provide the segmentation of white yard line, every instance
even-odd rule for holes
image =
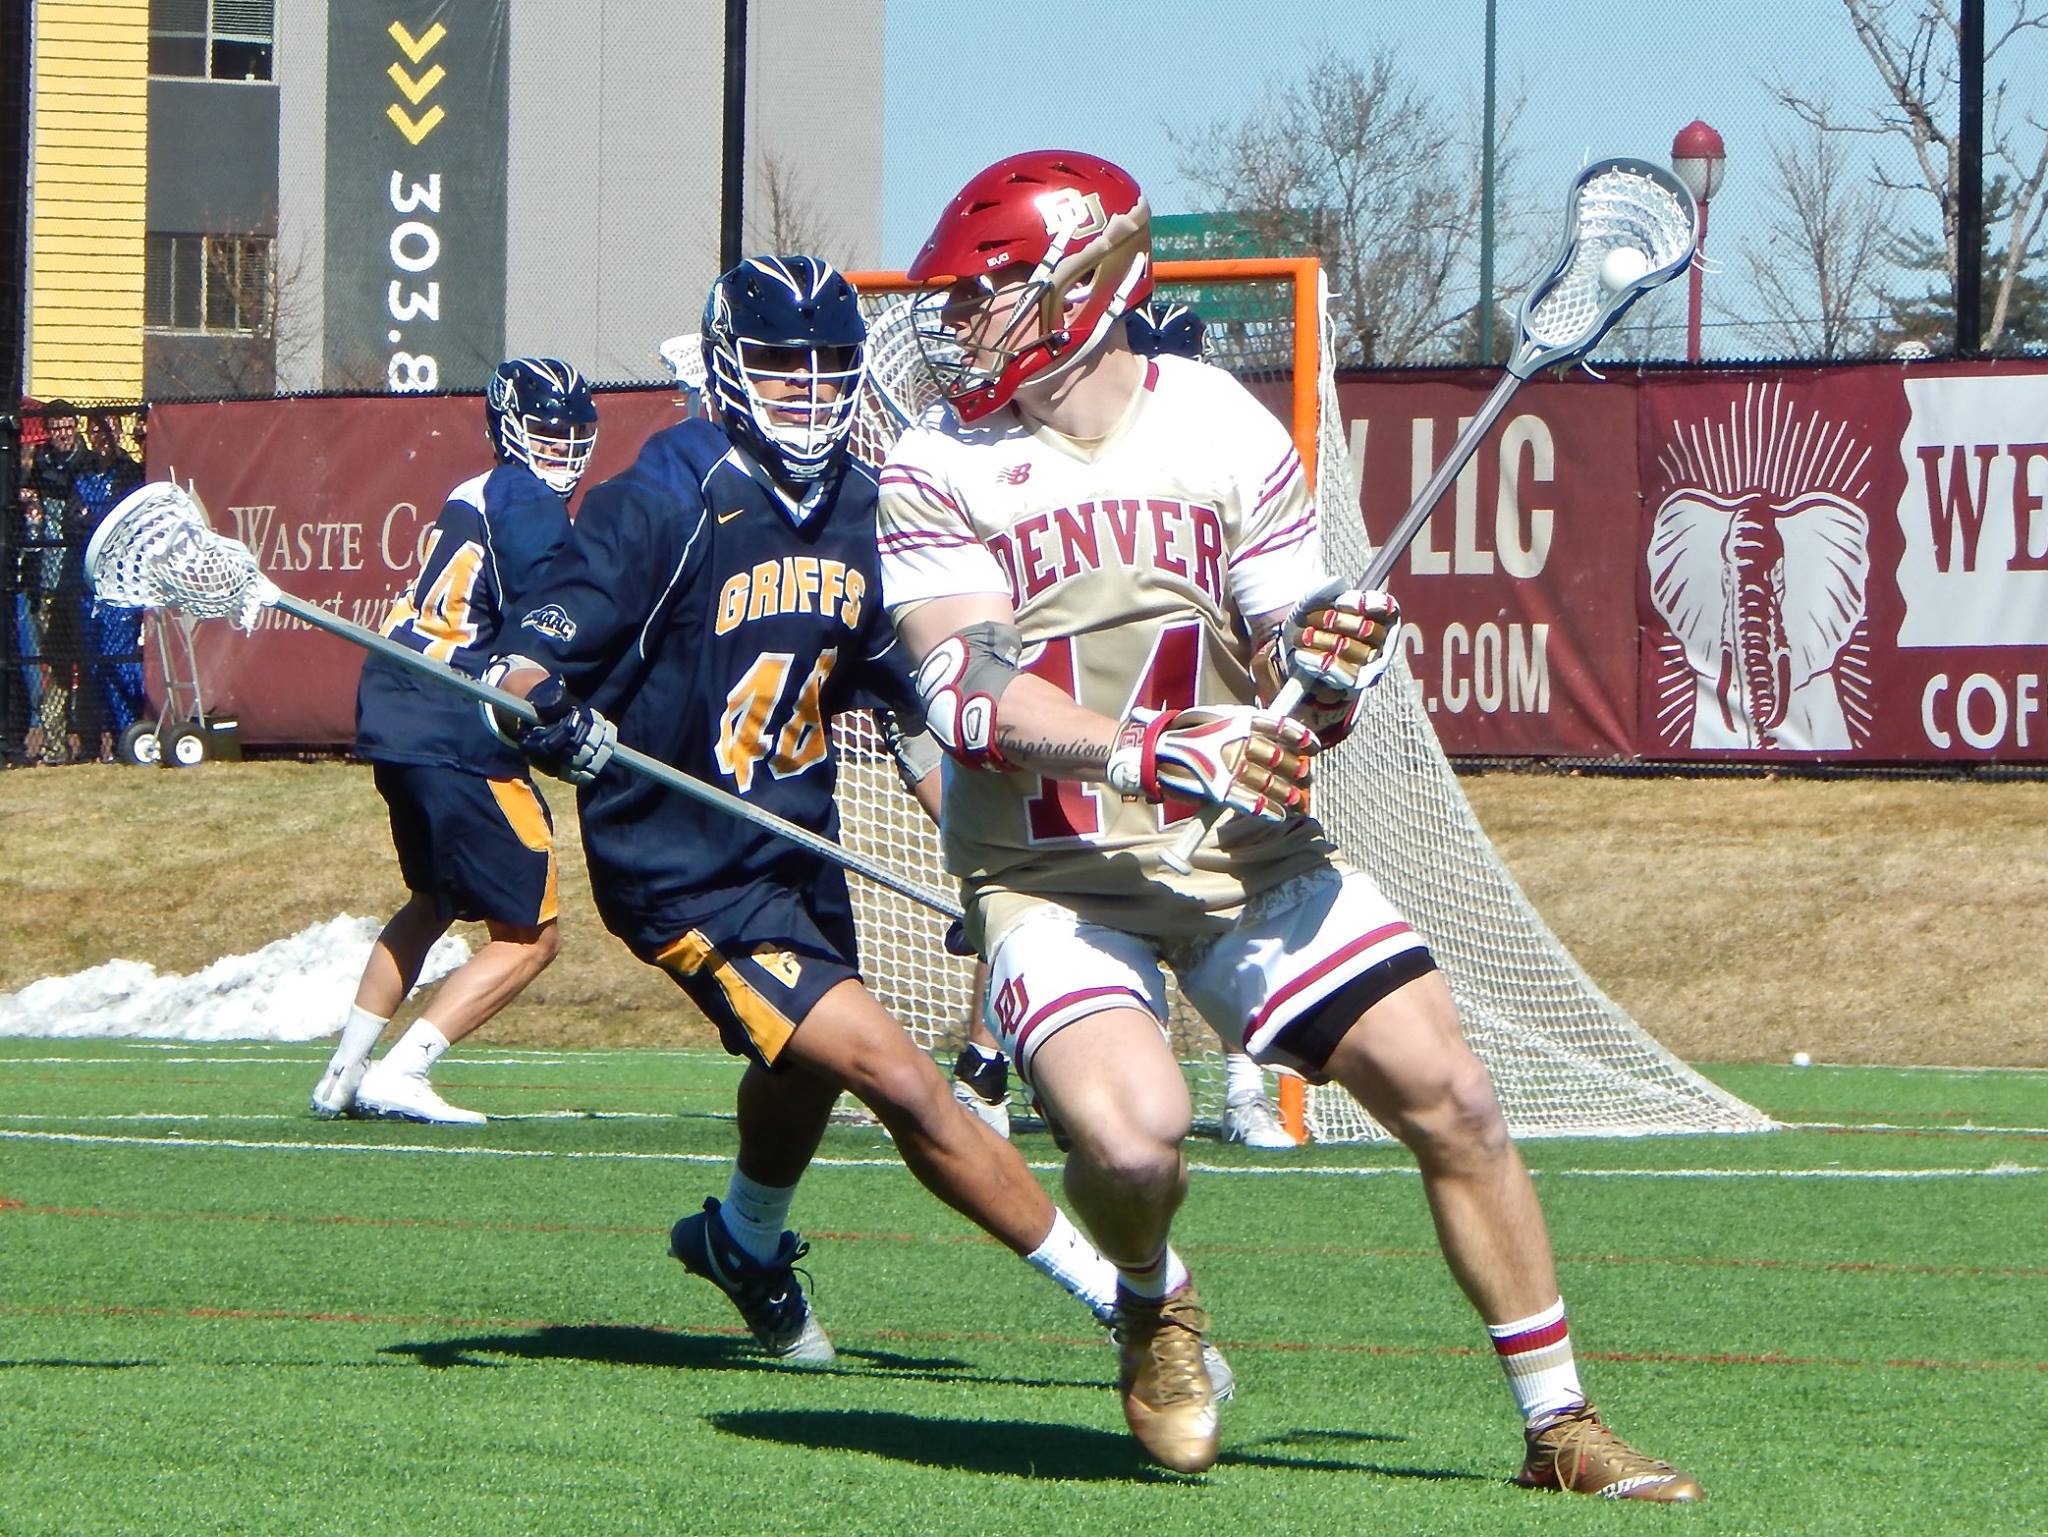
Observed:
[[[715,1165],[729,1165],[731,1155],[621,1151],[570,1151],[461,1145],[429,1145],[185,1137],[149,1137],[0,1127],[0,1139],[61,1144],[140,1147],[162,1150],[214,1150],[298,1153],[310,1152],[429,1157],[437,1156],[576,1161],[642,1161]],[[2003,1163],[1992,1166],[1857,1170],[1835,1167],[1796,1169],[1697,1168],[1685,1169],[1576,1168],[1537,1170],[1538,1178],[1749,1179],[1892,1181],[2023,1177],[2048,1173],[2048,1167]],[[1289,1162],[1262,1166],[1190,1164],[1192,1170],[1212,1176],[1307,1176],[1347,1179],[1414,1176],[1410,1166],[1352,1167]],[[814,1167],[900,1169],[899,1158],[818,1157]],[[1063,1166],[1057,1161],[1031,1163],[1034,1170],[1055,1171]]]

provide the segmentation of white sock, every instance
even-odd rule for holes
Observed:
[[[752,1180],[735,1168],[718,1214],[731,1236],[753,1257],[764,1262],[772,1261],[778,1256],[796,1186],[771,1187]]]
[[[1113,1320],[1118,1273],[1059,1208],[1055,1207],[1051,1229],[1038,1247],[1025,1256],[1026,1262],[1047,1276],[1090,1308],[1100,1323]]]
[[[384,1056],[380,1064],[390,1070],[424,1078],[449,1048],[450,1042],[431,1021],[423,1017],[414,1022]]]
[[[389,1018],[378,1016],[359,1006],[352,1005],[327,1068],[328,1072],[344,1072],[361,1064],[366,1060],[389,1022]]]
[[[1141,1298],[1158,1301],[1169,1297],[1189,1283],[1190,1274],[1177,1252],[1169,1245],[1164,1247],[1157,1258],[1146,1266],[1137,1268],[1119,1267],[1120,1284],[1122,1288]]]
[[[1543,1311],[1522,1320],[1487,1327],[1510,1388],[1526,1423],[1534,1424],[1537,1420],[1586,1402],[1577,1372],[1562,1299]]]
[[[1260,1065],[1247,1055],[1231,1053],[1225,1055],[1226,1077],[1226,1101],[1233,1102],[1262,1097],[1265,1091],[1264,1073]]]

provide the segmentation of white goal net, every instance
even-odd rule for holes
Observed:
[[[1755,1131],[1773,1123],[1678,1061],[1601,992],[1538,916],[1481,830],[1429,723],[1419,690],[1402,661],[1382,680],[1353,736],[1318,765],[1316,812],[1350,859],[1368,869],[1429,945],[1452,985],[1467,1037],[1490,1070],[1512,1130],[1518,1137]],[[1334,388],[1326,336],[1301,345],[1289,283],[1233,278],[1241,263],[1162,264],[1162,296],[1184,299],[1206,317],[1216,361],[1276,394],[1301,367],[1314,370],[1316,489],[1332,571],[1357,572],[1370,556]],[[943,950],[944,921],[910,900],[855,878],[854,891],[869,985],[926,1046],[936,1050],[957,1042],[973,1007],[971,963]],[[952,894],[933,831],[899,783],[871,722],[857,715],[840,721],[842,838],[850,846],[937,892]],[[1198,1119],[1212,1124],[1221,1113],[1223,1076],[1215,1039],[1176,995],[1171,1028],[1195,1089]],[[1366,1140],[1388,1136],[1342,1090],[1326,1086],[1307,1095],[1306,1121],[1318,1141]],[[877,401],[863,411],[860,452],[879,457],[897,429]],[[912,285],[856,275],[871,311],[886,309]]]

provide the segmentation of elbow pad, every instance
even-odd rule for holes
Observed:
[[[947,753],[969,768],[1003,770],[1011,768],[996,746],[998,707],[1002,694],[1018,674],[1023,638],[1015,625],[984,622],[969,626],[932,649],[918,668],[915,681],[925,711],[926,725]]]

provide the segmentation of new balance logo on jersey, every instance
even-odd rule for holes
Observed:
[[[1196,588],[1220,606],[1224,601],[1224,529],[1217,509],[1172,498],[1122,498],[1093,501],[1031,514],[1016,521],[1007,532],[990,536],[987,543],[1008,576],[1014,604],[1021,605],[1056,584],[1109,565],[1153,568]]]
[[[1028,461],[1004,467],[998,472],[996,477],[1001,483],[1014,486],[1024,484],[1030,477],[1032,466]]]
[[[527,615],[521,622],[521,628],[529,628],[558,643],[567,644],[573,640],[577,631],[577,625],[560,604],[548,604]]]

